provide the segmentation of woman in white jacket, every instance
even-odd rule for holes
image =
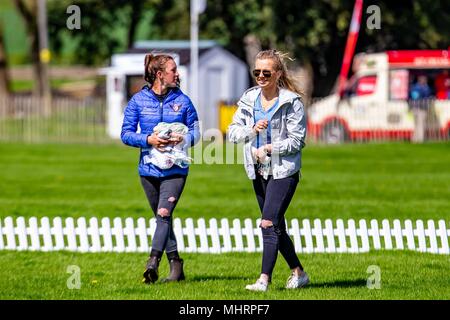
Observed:
[[[294,246],[286,230],[285,213],[294,194],[300,177],[301,159],[301,151],[305,144],[306,130],[306,121],[300,92],[289,77],[284,59],[286,55],[274,50],[266,50],[258,53],[255,60],[255,67],[253,74],[256,80],[257,86],[246,91],[238,102],[238,108],[229,127],[229,139],[235,143],[244,142],[244,156],[245,168],[248,176],[253,182],[253,186],[262,215],[261,225],[263,237],[263,247],[262,268],[260,276],[256,283],[246,286],[246,289],[254,291],[266,291],[271,279],[279,250],[282,254],[292,271],[285,288],[300,288],[309,283],[309,278],[296,255]]]

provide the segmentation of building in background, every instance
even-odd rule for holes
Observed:
[[[145,55],[150,52],[171,54],[177,63],[181,81],[180,88],[189,95],[190,91],[190,41],[140,41],[135,43],[134,47],[127,52],[113,55],[111,59],[111,66],[100,70],[106,76],[107,114],[108,119],[107,132],[113,138],[120,138],[120,134],[124,108],[131,96],[142,88],[145,84],[143,77]],[[199,101],[195,106],[198,112],[202,131],[212,128],[219,128],[219,105],[221,101],[236,101],[249,86],[248,67],[243,61],[213,41],[199,41]]]

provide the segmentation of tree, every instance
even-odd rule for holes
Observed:
[[[35,82],[34,93],[42,97],[49,97],[50,93],[48,74],[43,63],[40,58],[40,51],[37,18],[37,0],[14,0],[14,3],[18,11],[21,15],[25,23],[28,37],[31,43],[31,50],[30,54],[34,72],[33,71]],[[45,106],[48,107],[48,101],[45,101]],[[45,107],[43,111],[48,111]]]
[[[9,95],[11,91],[10,89],[10,85],[9,76],[7,68],[7,58],[4,44],[3,31],[3,19],[0,19],[0,96],[5,96]]]
[[[157,16],[156,12],[165,7],[173,0],[111,0],[107,1],[99,0],[50,0],[49,5],[49,31],[52,49],[59,57],[67,45],[75,47],[74,56],[72,60],[79,64],[92,65],[100,65],[106,63],[113,53],[131,48],[135,41],[139,25],[144,22],[151,27],[155,22],[144,20],[147,12]],[[81,29],[68,30],[66,26],[67,15],[66,10],[69,5],[75,5],[79,7],[81,12]]]

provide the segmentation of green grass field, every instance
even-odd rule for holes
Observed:
[[[187,280],[183,283],[146,285],[139,283],[147,255],[124,253],[87,254],[63,252],[51,253],[2,251],[0,255],[0,299],[450,299],[450,256],[404,251],[373,251],[363,254],[301,254],[300,258],[312,280],[311,285],[303,290],[289,291],[282,289],[290,271],[280,255],[270,291],[264,294],[244,292],[244,285],[255,280],[260,268],[260,253],[239,253],[215,255],[185,254]],[[449,143],[416,145],[393,143],[337,146],[308,146],[304,149],[302,179],[287,214],[287,218],[353,219],[444,219],[448,221],[450,217],[450,147]],[[0,147],[0,217],[12,216],[111,217],[147,217],[151,216],[137,173],[138,150],[117,143],[97,145],[47,144],[30,145],[3,143]],[[188,217],[256,219],[259,215],[255,197],[242,165],[214,165],[198,164],[192,166],[186,187],[174,215],[183,219]],[[69,265],[78,265],[81,270],[81,290],[69,290],[65,284],[70,275],[65,271]],[[381,290],[370,290],[365,286],[369,275],[366,271],[371,264],[381,268]],[[161,268],[162,277],[169,271],[165,259]]]

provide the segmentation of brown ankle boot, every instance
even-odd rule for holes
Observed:
[[[158,277],[158,269],[160,260],[161,259],[156,256],[150,256],[150,257],[147,262],[146,269],[143,275],[144,277],[143,283],[153,283],[157,281]]]
[[[176,258],[169,261],[170,269],[170,273],[168,277],[162,280],[162,282],[167,282],[180,281],[185,279],[184,271],[183,270],[183,259],[178,258],[177,260]]]

